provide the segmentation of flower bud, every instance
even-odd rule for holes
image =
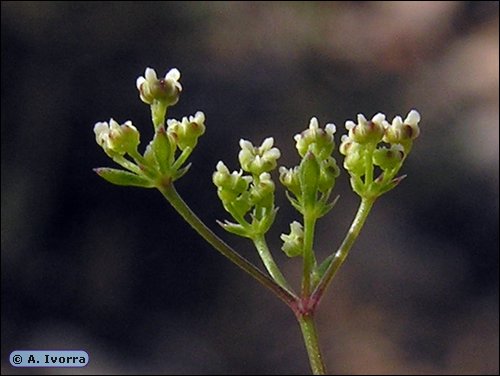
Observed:
[[[288,169],[282,166],[279,169],[280,176],[279,177],[281,183],[291,192],[297,197],[301,196],[300,180],[299,175],[299,168],[298,166]]]
[[[259,175],[258,184],[254,184],[251,186],[250,193],[252,204],[256,206],[271,207],[274,201],[275,185],[271,178],[270,174],[266,172]]]
[[[325,193],[333,188],[335,183],[335,179],[339,176],[340,170],[334,158],[330,157],[320,163],[320,176],[318,186],[318,190],[323,193]]]
[[[287,256],[292,257],[298,256],[302,254],[303,250],[303,241],[304,235],[302,226],[299,222],[295,221],[290,224],[290,234],[281,234],[280,238],[283,240],[283,244],[282,249]]]
[[[404,148],[399,144],[393,144],[390,148],[382,147],[375,150],[373,156],[373,163],[378,166],[383,170],[390,170],[398,166],[404,158]]]

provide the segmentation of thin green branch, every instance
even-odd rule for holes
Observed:
[[[196,215],[183,200],[175,189],[173,183],[169,182],[157,187],[162,194],[174,208],[191,226],[201,236],[219,252],[251,276],[268,289],[289,306],[294,309],[296,303],[297,297],[283,288],[244,258],[222,240],[205,225]]]
[[[278,266],[274,260],[266,242],[264,235],[260,235],[253,239],[252,239],[261,259],[264,265],[272,278],[284,289],[292,294],[294,294],[292,289],[288,283],[286,279],[281,272]]]
[[[359,208],[349,230],[340,247],[334,255],[333,259],[319,283],[311,296],[311,299],[314,303],[314,308],[318,305],[327,288],[338,270],[345,260],[352,246],[358,237],[361,230],[372,208],[376,198],[362,198]]]
[[[303,261],[302,291],[302,297],[309,297],[311,290],[311,281],[312,273],[316,264],[313,248],[315,225],[317,218],[312,215],[308,215],[307,212],[304,216],[304,238]]]

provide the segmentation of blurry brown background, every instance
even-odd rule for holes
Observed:
[[[258,262],[250,244],[216,228],[215,219],[226,218],[209,179],[219,158],[235,169],[240,136],[257,142],[272,134],[283,153],[282,165],[297,163],[292,136],[307,126],[311,116],[318,116],[321,123],[335,122],[339,129],[359,112],[371,116],[380,110],[390,117],[417,108],[422,115],[421,134],[403,170],[410,177],[377,203],[360,238],[322,304],[318,317],[326,363],[333,374],[498,374],[498,239],[499,21],[498,2],[164,2],[6,2],[1,3],[2,43],[2,202],[2,308],[1,332],[2,374],[124,373],[205,374],[300,374],[310,372],[298,327],[287,307],[211,249],[179,219],[155,191],[111,186],[94,175],[92,167],[112,165],[95,142],[92,127],[99,120],[132,120],[142,131],[143,143],[151,137],[149,110],[138,98],[134,81],[150,65],[163,75],[171,66],[181,69],[184,89],[179,103],[168,115],[178,118],[202,109],[207,117],[207,130],[192,158],[193,168],[177,187],[198,214],[247,257]],[[11,351],[18,349],[85,349],[91,357],[86,369],[13,369],[7,360]],[[339,245],[358,205],[344,172],[336,185],[341,198],[333,212],[319,224],[316,250],[323,257]],[[297,216],[280,191],[277,202],[282,209],[269,241],[288,276],[300,273],[299,261],[281,256],[279,236]]]

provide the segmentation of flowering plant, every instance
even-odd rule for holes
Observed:
[[[140,133],[130,120],[120,125],[116,120],[95,123],[94,130],[97,142],[108,156],[125,169],[95,168],[96,173],[113,184],[157,189],[196,232],[218,251],[268,289],[289,306],[295,315],[301,328],[313,374],[326,374],[326,369],[320,350],[314,315],[325,292],[356,240],[377,198],[396,187],[406,175],[397,176],[412,147],[413,142],[419,135],[420,114],[412,109],[404,120],[398,115],[390,123],[384,114],[378,113],[369,120],[362,114],[357,115],[357,123],[348,120],[344,125],[349,134],[342,136],[339,151],[344,157],[343,166],[350,176],[351,187],[360,198],[360,205],[353,221],[341,245],[324,260],[318,262],[314,250],[315,223],[333,208],[338,198],[330,199],[340,170],[334,157],[336,126],[327,123],[322,129],[317,119],[313,117],[308,128],[294,137],[300,161],[295,167],[279,167],[279,179],[291,204],[302,215],[302,222],[294,221],[290,224],[290,233],[281,235],[283,252],[290,257],[301,257],[304,262],[300,292],[294,290],[280,270],[267,244],[266,235],[274,221],[278,210],[274,200],[276,187],[271,174],[277,167],[281,154],[272,137],[266,138],[259,147],[249,141],[241,139],[238,157],[241,169],[231,172],[222,161],[218,162],[212,179],[223,207],[233,219],[218,223],[228,232],[249,239],[253,242],[267,273],[260,270],[223,241],[203,223],[183,200],[174,187],[174,182],[186,174],[190,167],[186,162],[205,130],[205,114],[200,111],[181,120],[166,119],[167,109],[178,102],[182,87],[179,81],[181,73],[176,69],[171,70],[161,79],[152,68],[147,68],[144,77],[137,78],[140,99],[150,106],[155,134],[142,155],[138,150]]]

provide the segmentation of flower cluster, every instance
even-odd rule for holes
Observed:
[[[367,120],[364,115],[358,114],[357,123],[348,120],[345,124],[348,134],[343,136],[339,151],[345,156],[344,166],[351,176],[351,184],[354,191],[363,197],[377,197],[395,187],[404,177],[394,178],[401,167],[403,162],[411,150],[413,140],[419,136],[420,132],[418,124],[420,120],[420,114],[415,110],[411,110],[404,121],[401,116],[396,116],[390,124],[386,119],[386,115],[380,113],[376,114],[371,120]],[[382,172],[378,177],[374,178],[374,167],[379,168]]]
[[[185,117],[180,120],[170,119],[166,121],[167,127],[165,127],[165,118],[168,107],[177,103],[182,87],[178,81],[181,73],[175,68],[170,70],[164,78],[158,79],[156,72],[152,68],[147,68],[144,77],[138,77],[136,84],[141,100],[151,106],[155,134],[142,156],[137,149],[140,142],[140,133],[130,120],[121,125],[112,119],[108,122],[99,122],[95,124],[94,129],[96,141],[104,150],[107,155],[128,171],[119,170],[108,168],[99,168],[94,170],[103,178],[115,184],[153,187],[173,181],[181,177],[188,170],[189,165],[182,167],[196,145],[199,137],[205,133],[205,114],[199,110],[194,116]]]
[[[287,197],[294,207],[303,215],[315,220],[326,214],[333,206],[335,202],[328,202],[336,179],[340,172],[336,162],[332,155],[335,146],[334,137],[336,130],[335,124],[327,124],[324,129],[320,128],[317,118],[313,117],[310,121],[308,129],[294,136],[297,152],[302,159],[299,165],[290,168],[280,167],[280,181],[287,189]],[[302,226],[299,222],[294,221],[290,226],[291,230],[290,235],[282,234],[281,238],[284,242],[282,249],[289,257],[301,255],[303,248],[301,244],[303,235]]]
[[[297,166],[290,168],[280,167],[280,181],[292,195],[287,196],[296,209],[303,214],[307,211],[314,211],[314,216],[318,218],[325,214],[331,207],[327,202],[335,183],[335,179],[339,174],[339,169],[335,160],[331,155],[335,147],[334,136],[336,129],[334,124],[327,124],[324,129],[320,128],[317,119],[313,117],[310,122],[309,128],[294,137],[297,151],[302,158],[301,163]]]
[[[218,162],[216,169],[213,175],[213,182],[217,188],[218,195],[225,209],[235,219],[237,223],[228,222],[220,223],[227,231],[246,237],[254,239],[266,233],[272,224],[277,210],[274,205],[274,199],[275,185],[269,172],[276,168],[277,160],[280,156],[280,151],[275,147],[273,138],[266,138],[260,147],[255,147],[250,141],[240,140],[240,146],[239,159],[241,167],[239,171],[230,172],[222,161]],[[243,171],[251,174],[243,176]]]

